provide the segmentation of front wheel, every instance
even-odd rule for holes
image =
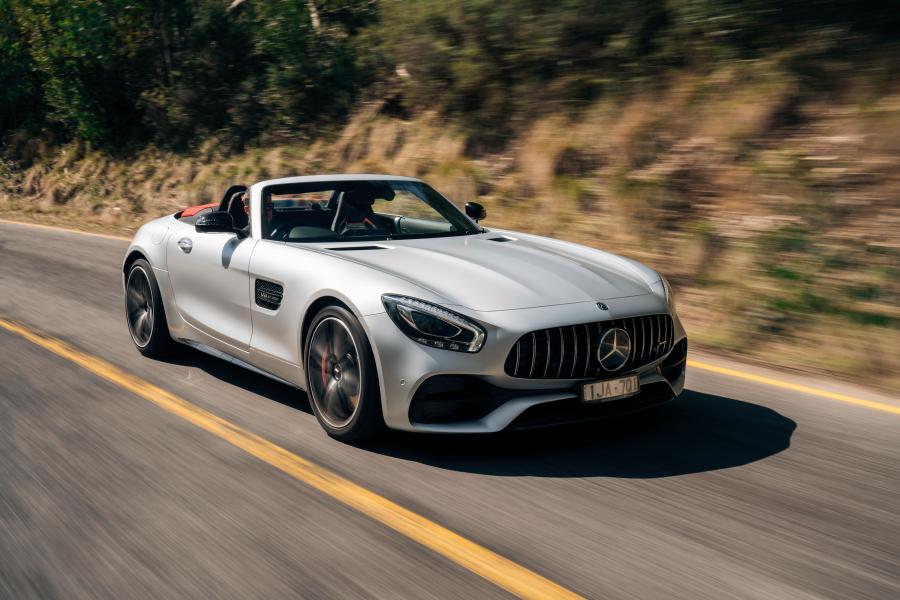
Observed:
[[[318,421],[330,436],[345,442],[358,442],[372,437],[382,429],[384,424],[381,409],[377,373],[371,348],[362,326],[353,314],[338,305],[323,308],[313,319],[307,339],[305,354],[307,389],[311,405]]]
[[[169,333],[159,288],[150,265],[145,259],[138,259],[131,266],[126,277],[126,320],[133,342],[141,354],[150,357],[159,357],[169,352],[174,344]]]

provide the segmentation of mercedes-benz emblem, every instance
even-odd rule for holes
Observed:
[[[630,355],[631,351],[631,340],[628,332],[620,328],[612,328],[604,333],[600,340],[597,350],[597,359],[603,369],[609,372],[613,372],[623,367]]]

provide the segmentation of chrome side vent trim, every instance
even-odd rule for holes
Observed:
[[[276,310],[279,308],[283,298],[283,287],[276,283],[261,279],[256,279],[255,284],[255,303],[259,306],[271,310]]]

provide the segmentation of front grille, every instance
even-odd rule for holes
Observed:
[[[512,377],[540,379],[562,379],[593,378],[611,375],[598,362],[596,355],[601,336],[610,329],[617,327],[625,330],[631,338],[631,352],[627,361],[615,373],[626,373],[653,362],[666,355],[672,349],[674,333],[673,321],[670,315],[658,314],[539,330],[524,335],[516,343],[505,361],[505,372]]]

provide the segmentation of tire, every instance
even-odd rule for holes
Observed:
[[[131,266],[126,277],[125,289],[126,293],[125,311],[126,323],[133,342],[140,353],[148,357],[161,357],[171,352],[174,343],[169,333],[164,309],[158,285],[151,266],[145,259],[138,259]]]
[[[360,442],[372,439],[384,430],[377,370],[369,341],[358,319],[348,310],[339,306],[328,306],[317,313],[310,325],[304,350],[307,391],[313,411],[319,423],[330,436],[344,442]]]

